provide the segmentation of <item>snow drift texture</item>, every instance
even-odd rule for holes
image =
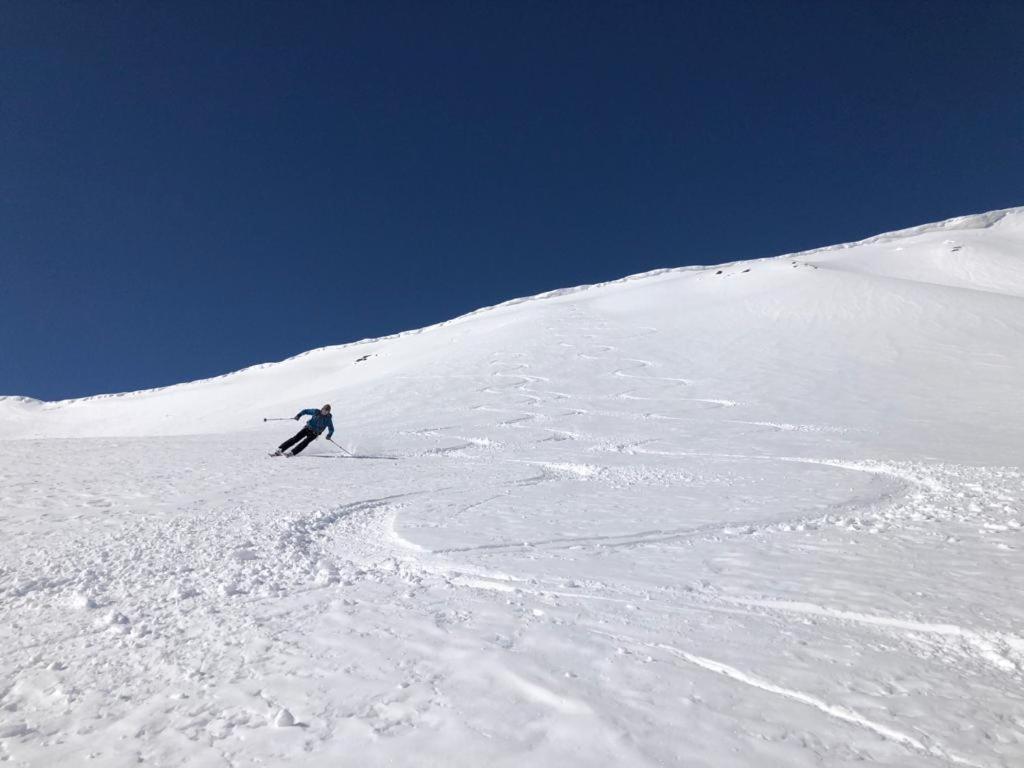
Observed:
[[[239,764],[408,765],[999,766],[1024,765],[1024,663],[1021,447],[1024,443],[1024,208],[917,227],[848,245],[753,262],[662,271],[507,303],[419,331],[321,350],[216,378],[148,391],[49,403],[14,397],[0,398],[0,757],[16,765]],[[294,461],[264,455],[296,427],[261,420],[332,402],[339,437],[356,459],[320,440]]]

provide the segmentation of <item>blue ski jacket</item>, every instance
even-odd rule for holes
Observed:
[[[300,411],[296,418],[306,415],[311,417],[305,426],[319,434],[323,432],[325,428],[328,430],[328,440],[334,435],[334,428],[331,414],[324,415],[320,413],[320,409],[313,408]]]

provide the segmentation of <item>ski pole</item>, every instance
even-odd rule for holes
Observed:
[[[264,422],[273,421],[286,420],[290,420],[288,421],[295,420],[292,418],[264,418],[263,420]]]
[[[328,437],[327,440],[333,444],[349,456],[354,456],[349,451],[338,444],[332,438]]]

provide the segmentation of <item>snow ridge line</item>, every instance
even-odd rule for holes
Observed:
[[[900,743],[918,752],[945,760],[950,763],[978,768],[985,768],[984,765],[952,753],[937,744],[928,745],[911,735],[872,720],[849,708],[829,703],[810,694],[780,686],[718,661],[689,653],[669,644],[644,644],[648,647],[664,650],[691,664],[747,685],[812,707],[831,717],[865,728],[888,740]]]
[[[1009,216],[1024,213],[1024,205],[980,213],[963,215],[936,222],[924,224],[882,233],[859,240],[796,252],[786,255],[793,257],[805,257],[810,255],[893,241],[941,231],[949,231],[987,229]]]

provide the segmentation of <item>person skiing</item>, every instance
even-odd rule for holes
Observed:
[[[303,415],[311,417],[305,426],[294,436],[281,444],[273,456],[286,456],[291,457],[298,454],[302,451],[327,428],[329,441],[333,435],[334,429],[331,413],[331,408],[330,404],[325,404],[321,409],[310,408],[302,410],[294,418],[297,422]]]

